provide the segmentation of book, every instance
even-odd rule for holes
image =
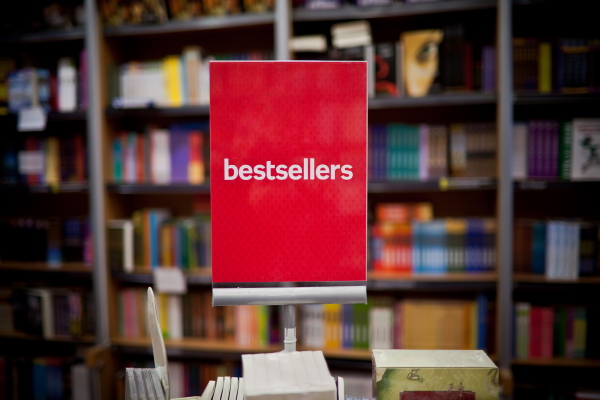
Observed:
[[[134,266],[134,226],[132,220],[110,220],[107,224],[108,233],[107,236],[109,256],[109,265],[112,270],[116,271],[133,272]]]
[[[76,110],[78,102],[77,71],[74,64],[74,59],[67,57],[65,57],[58,60],[58,70],[57,74],[58,78],[58,112],[71,112]]]
[[[571,179],[576,180],[596,180],[600,178],[600,120],[594,119],[574,119],[572,127],[571,154]]]

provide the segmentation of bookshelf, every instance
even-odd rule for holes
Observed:
[[[512,87],[512,15],[531,6],[507,0],[458,0],[408,4],[398,3],[385,7],[359,8],[348,5],[332,10],[291,9],[280,0],[275,13],[202,18],[181,22],[172,21],[159,25],[102,27],[96,0],[85,0],[86,19],[90,22],[86,28],[0,37],[0,42],[8,47],[25,46],[85,46],[88,52],[90,101],[87,111],[48,114],[49,126],[85,124],[89,150],[88,181],[55,185],[0,185],[1,195],[33,197],[28,204],[45,202],[45,197],[32,194],[81,194],[91,215],[95,253],[93,269],[75,264],[54,269],[42,264],[0,263],[0,274],[21,271],[20,278],[28,273],[39,272],[67,280],[86,275],[94,288],[98,328],[95,338],[86,338],[81,343],[105,346],[115,354],[149,353],[149,339],[121,338],[117,332],[117,293],[121,287],[153,284],[150,272],[137,270],[130,274],[109,271],[107,256],[106,221],[129,217],[137,208],[158,206],[173,208],[176,216],[191,215],[195,198],[210,203],[210,184],[122,184],[113,182],[110,170],[110,141],[119,130],[131,126],[139,128],[147,121],[209,120],[210,106],[120,109],[111,107],[107,91],[107,65],[131,61],[126,51],[130,48],[141,58],[161,57],[171,52],[178,53],[184,44],[205,44],[212,52],[250,50],[248,40],[257,31],[258,48],[273,49],[278,59],[285,59],[290,30],[303,34],[312,28],[346,20],[366,19],[383,24],[382,35],[390,38],[389,25],[401,21],[409,26],[438,25],[438,21],[465,13],[475,20],[481,13],[495,21],[494,33],[498,60],[498,83],[496,92],[436,94],[420,98],[376,98],[368,100],[369,118],[386,123],[399,121],[443,123],[487,119],[496,121],[498,178],[450,178],[426,181],[371,181],[368,185],[370,200],[413,201],[434,199],[436,203],[452,203],[450,209],[461,209],[465,216],[472,209],[490,211],[497,219],[496,249],[497,253],[496,272],[479,274],[417,275],[402,276],[369,271],[367,289],[374,293],[415,294],[426,297],[436,293],[458,295],[485,292],[495,299],[497,316],[495,323],[497,347],[494,359],[505,372],[513,367],[573,367],[600,368],[600,361],[593,359],[514,359],[512,355],[512,319],[514,291],[541,287],[558,295],[563,288],[595,288],[600,278],[580,278],[572,281],[547,279],[540,275],[513,273],[513,221],[523,211],[521,196],[547,196],[568,197],[571,192],[599,193],[600,183],[536,179],[516,181],[512,178],[512,122],[518,118],[551,117],[554,111],[578,115],[574,108],[580,107],[593,117],[600,100],[600,94],[516,93]],[[279,346],[245,347],[222,342],[188,338],[166,343],[169,355],[177,357],[227,354],[231,356],[247,352],[279,351]],[[371,360],[368,350],[325,349],[326,357],[347,362]],[[185,274],[192,290],[206,290],[212,284],[210,269]],[[0,124],[16,126],[15,116],[0,116]],[[12,339],[35,339],[16,334]],[[0,334],[0,341],[10,337]]]

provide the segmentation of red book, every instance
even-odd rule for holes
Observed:
[[[137,147],[136,152],[136,162],[137,182],[144,182],[147,177],[146,174],[146,153],[145,149],[146,143],[146,136],[139,134],[138,135],[136,142]]]
[[[31,152],[40,150],[39,141],[40,140],[35,137],[30,136],[25,139],[25,149],[27,152]],[[29,173],[31,174],[27,174],[27,183],[30,184],[35,184],[40,183],[40,178],[39,174],[35,174]]]
[[[545,307],[541,309],[541,349],[540,357],[547,358],[552,358],[553,354],[553,344],[554,310],[550,307]]]
[[[190,184],[199,184],[203,182],[205,173],[204,174],[203,149],[202,133],[199,131],[189,131],[189,154],[188,179]]]
[[[85,181],[86,179],[85,151],[84,136],[80,134],[75,136],[74,139],[75,166],[75,177],[77,181]]]
[[[541,353],[541,308],[537,307],[532,307],[530,312],[529,351],[529,357],[535,358],[536,357],[540,357]]]

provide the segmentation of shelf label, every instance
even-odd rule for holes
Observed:
[[[367,65],[363,62],[211,62],[211,158],[212,277],[214,286],[229,287],[233,284],[288,282],[366,282],[367,181]]]
[[[173,267],[169,268],[160,267],[153,269],[153,280],[155,290],[160,293],[173,294],[187,294],[187,284],[185,276],[180,268]]]
[[[38,106],[32,106],[34,107],[23,108],[19,110],[18,119],[17,130],[21,132],[32,131],[41,131],[45,130],[47,122],[47,116],[45,112],[42,107]]]

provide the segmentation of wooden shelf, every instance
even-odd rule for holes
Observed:
[[[591,104],[600,103],[600,93],[574,94],[570,94],[552,93],[548,94],[530,93],[515,94],[514,103],[516,105],[548,105],[579,104]]]
[[[144,269],[136,269],[133,273],[119,272],[112,272],[112,277],[117,281],[125,283],[148,284],[153,284],[153,277],[151,271]],[[200,268],[193,271],[184,271],[188,285],[212,285],[212,268]]]
[[[52,111],[47,114],[47,122],[68,121],[85,121],[87,117],[87,111],[79,110],[80,111],[68,112],[56,112]],[[0,115],[0,121],[6,123],[14,123],[16,127],[16,124],[19,117],[15,114],[10,114],[6,115]]]
[[[496,8],[496,2],[488,0],[458,0],[454,1],[444,1],[417,3],[412,4],[406,3],[394,3],[388,6],[372,7],[358,7],[350,5],[346,5],[335,9],[327,10],[309,10],[301,8],[294,9],[292,16],[294,22],[304,22],[330,20],[369,19],[412,16],[417,15],[432,14],[483,9]]]
[[[302,346],[298,346],[298,351],[315,350],[322,350],[326,358],[334,358],[352,360],[367,361],[371,361],[372,357],[372,351],[369,349],[336,349],[326,348],[320,349]]]
[[[0,270],[34,271],[39,271],[57,273],[83,273],[90,274],[93,268],[82,263],[65,263],[55,266],[50,266],[49,264],[41,262],[15,262],[5,261],[0,263]]]
[[[166,339],[164,342],[167,350],[182,350],[202,352],[243,354],[250,353],[261,353],[274,352],[282,350],[282,345],[256,346],[241,346],[234,343],[228,342],[221,340],[211,340],[196,338],[186,338],[179,340]],[[151,348],[151,338],[132,338],[116,337],[111,340],[112,344],[116,346],[129,347],[144,347]]]
[[[0,37],[0,43],[16,43],[20,44],[27,43],[37,43],[60,42],[78,40],[83,40],[85,31],[83,27],[77,27],[67,30],[52,30],[10,35],[4,37]]]
[[[254,14],[245,14],[231,15],[224,17],[203,17],[186,21],[169,21],[163,24],[149,25],[125,25],[118,27],[104,27],[104,37],[125,37],[166,34],[210,30],[238,28],[255,26],[270,25],[274,24],[274,13]]]
[[[533,366],[576,367],[596,368],[600,368],[600,360],[596,359],[579,359],[557,358],[532,358],[522,359],[516,358],[518,359],[513,359],[512,364],[514,365]]]
[[[600,276],[588,277],[579,277],[575,279],[548,278],[544,275],[521,273],[515,273],[513,276],[513,281],[520,283],[530,283],[561,284],[567,284],[571,285],[582,284],[600,284]]]
[[[210,194],[210,183],[206,183],[198,185],[186,184],[167,184],[163,185],[157,184],[107,184],[107,190],[110,192],[122,194]]]
[[[95,336],[84,336],[80,338],[64,337],[59,336],[49,339],[43,337],[38,335],[34,335],[18,332],[0,332],[0,340],[5,339],[32,340],[37,341],[55,342],[76,343],[76,344],[81,343],[90,344],[95,342]]]
[[[368,278],[367,285],[368,290],[379,291],[399,290],[432,291],[490,291],[496,289],[497,273],[452,273],[436,275],[430,274],[420,274],[400,275],[396,273],[380,272],[369,272],[367,275]]]
[[[162,107],[136,108],[108,108],[105,112],[106,117],[115,119],[120,118],[144,118],[167,117],[209,117],[209,105],[204,106]]]
[[[404,108],[431,107],[450,106],[461,106],[487,104],[495,104],[497,97],[495,93],[459,93],[437,94],[417,98],[415,97],[384,97],[369,99],[368,106],[369,110]]]
[[[515,181],[514,184],[514,189],[517,191],[528,191],[551,190],[565,190],[588,189],[595,189],[600,188],[600,181],[578,181],[556,180],[539,180],[531,179],[533,180]]]
[[[440,178],[442,179],[425,181],[415,180],[403,180],[369,181],[368,186],[368,193],[374,193],[414,192],[450,191],[463,190],[494,190],[498,187],[496,180],[489,178]]]
[[[20,183],[14,184],[0,184],[0,192],[36,193],[88,193],[88,182],[62,182],[56,186],[52,186],[43,184],[29,185]]]

